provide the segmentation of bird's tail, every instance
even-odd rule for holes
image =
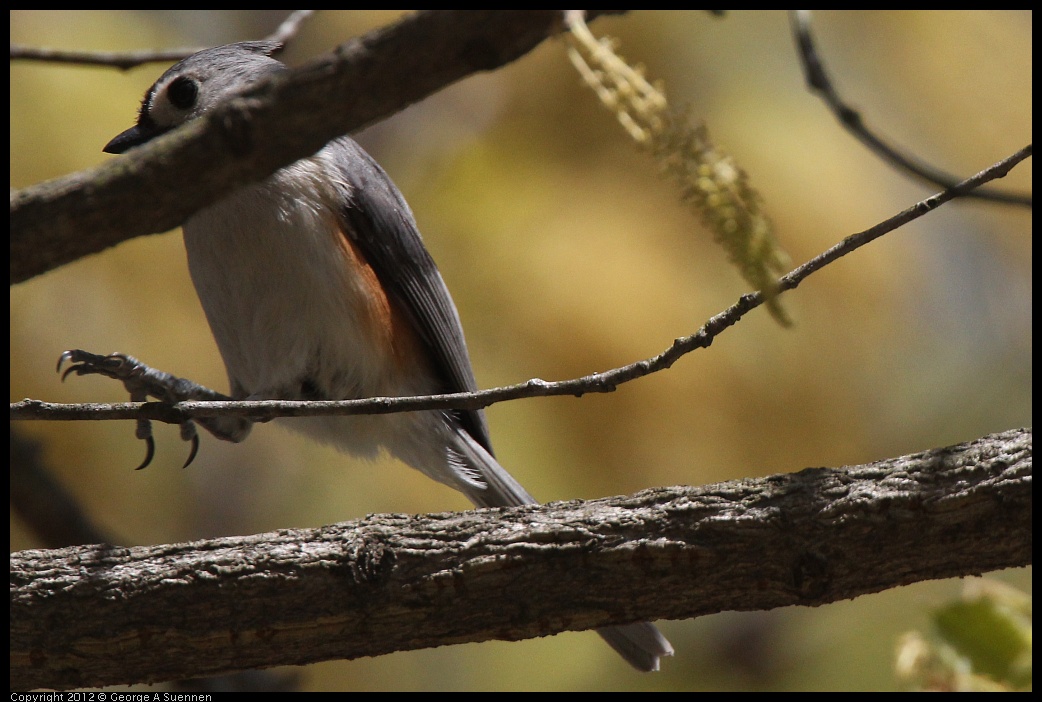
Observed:
[[[670,643],[658,629],[648,621],[631,624],[601,628],[596,631],[607,643],[633,667],[644,672],[658,671],[661,657],[673,655],[674,651]]]
[[[499,507],[537,504],[536,500],[500,465],[492,455],[461,427],[458,433],[461,451],[467,473],[477,473],[476,477],[486,486],[483,490],[471,479],[453,487],[463,492],[477,507]],[[597,633],[634,668],[646,672],[659,670],[660,657],[673,655],[674,651],[670,643],[650,621],[597,629]]]

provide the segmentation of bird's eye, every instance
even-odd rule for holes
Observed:
[[[167,94],[171,104],[178,109],[184,110],[194,106],[198,95],[198,84],[194,79],[187,77],[180,77],[173,80],[169,85],[167,89]]]

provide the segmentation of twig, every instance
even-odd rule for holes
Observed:
[[[303,23],[308,19],[317,11],[314,10],[297,10],[290,14],[265,40],[284,44],[294,37],[295,37]]]
[[[790,12],[791,23],[808,87],[822,98],[843,126],[870,149],[884,159],[918,178],[946,189],[954,188],[959,178],[936,168],[912,155],[904,153],[887,143],[866,126],[860,113],[850,106],[840,97],[828,75],[811,33],[811,10],[795,10]],[[969,197],[1028,207],[1033,206],[1031,193],[1005,192],[981,188]]]
[[[42,62],[70,64],[82,66],[104,66],[127,70],[148,63],[175,62],[195,53],[205,47],[192,47],[157,50],[148,50],[129,52],[103,52],[70,50],[12,44],[10,48],[10,60],[28,60]]]
[[[19,45],[10,45],[10,60],[27,60],[44,62],[63,63],[87,66],[106,66],[127,70],[148,63],[162,62],[166,63],[178,61],[208,47],[196,47],[128,52],[98,52],[57,49]],[[315,12],[314,10],[300,10],[292,12],[266,40],[285,43],[295,36],[303,22]]]
[[[763,294],[755,292],[744,295],[727,309],[711,318],[695,334],[676,339],[670,347],[658,355],[607,371],[567,380],[551,382],[536,378],[518,384],[470,393],[391,398],[385,397],[340,401],[265,401],[153,403],[79,404],[56,404],[27,399],[11,405],[11,419],[75,420],[130,419],[144,418],[171,423],[181,423],[192,417],[228,416],[247,416],[257,419],[284,417],[380,414],[427,409],[482,408],[495,403],[524,398],[613,392],[618,385],[670,368],[679,358],[700,348],[708,347],[721,332],[737,323],[743,316],[764,303]],[[934,210],[950,200],[967,195],[983,184],[1006,175],[1011,169],[1031,155],[1033,146],[1029,145],[951,188],[928,198],[864,231],[852,235],[788,273],[779,280],[779,293],[794,289],[813,273],[874,240]]]

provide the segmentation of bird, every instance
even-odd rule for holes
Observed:
[[[477,386],[457,309],[402,194],[381,166],[348,136],[332,139],[315,154],[280,169],[266,179],[240,187],[187,219],[182,228],[190,275],[223,360],[234,400],[339,400],[383,396],[405,396],[475,391]],[[509,507],[538,503],[496,460],[484,411],[476,409],[282,419],[284,425],[352,455],[372,459],[384,451],[438,482],[459,491],[477,507]],[[248,41],[202,50],[171,66],[146,92],[135,125],[108,141],[103,151],[120,155],[192,120],[203,118],[219,105],[261,81],[290,69],[274,57],[283,47],[274,41]],[[653,624],[645,622],[597,629],[598,633],[630,664],[641,671],[658,670],[661,657],[673,654],[672,646]],[[203,425],[221,438],[241,442],[252,422],[238,419],[223,430]],[[85,360],[68,351],[62,359]]]

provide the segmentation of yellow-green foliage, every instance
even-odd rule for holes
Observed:
[[[1032,606],[1030,596],[995,581],[969,581],[963,597],[941,607],[932,613],[933,632],[907,632],[899,642],[896,663],[897,680],[903,689],[943,691],[1029,691],[1032,686]]]
[[[786,326],[791,322],[777,300],[777,276],[786,269],[787,257],[776,243],[770,221],[761,209],[761,197],[749,182],[748,176],[727,153],[713,143],[705,126],[691,127],[686,114],[671,112],[661,84],[649,84],[641,67],[632,67],[616,54],[613,40],[594,38],[578,11],[570,11],[567,16],[570,58],[588,86],[595,91],[603,104],[610,109],[637,144],[651,152],[666,173],[680,185],[683,199],[691,205],[727,252],[746,280],[764,293],[768,308],[778,322]]]

